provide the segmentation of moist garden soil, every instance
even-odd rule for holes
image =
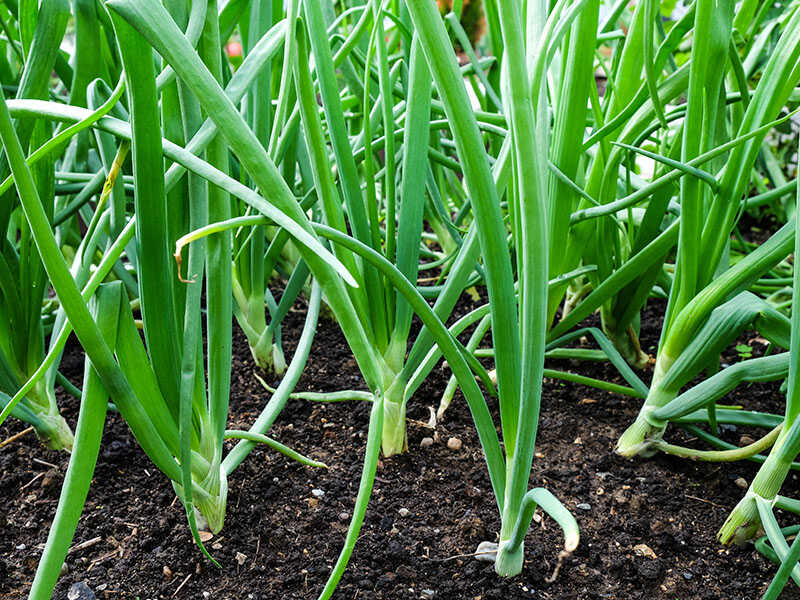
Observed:
[[[353,557],[334,598],[346,600],[394,599],[491,600],[541,599],[758,600],[777,569],[749,546],[722,548],[714,534],[745,491],[739,486],[756,474],[755,463],[710,464],[659,456],[648,460],[627,460],[613,454],[615,441],[634,418],[642,401],[560,381],[546,380],[531,486],[546,486],[577,516],[581,531],[581,546],[563,562],[555,582],[548,581],[557,565],[562,542],[558,527],[546,517],[535,522],[525,541],[526,560],[521,576],[501,581],[492,566],[469,557],[481,540],[495,540],[499,519],[478,440],[460,391],[435,431],[426,427],[450,373],[440,364],[410,402],[407,454],[380,461],[373,497]],[[183,511],[169,483],[147,459],[118,415],[110,413],[88,502],[54,597],[65,599],[72,584],[85,581],[97,598],[277,600],[316,598],[342,546],[358,486],[365,446],[369,407],[366,403],[318,404],[291,399],[269,435],[328,465],[328,469],[305,468],[265,448],[257,448],[231,477],[225,529],[207,543],[222,569],[205,560],[192,542]],[[55,510],[68,456],[45,449],[31,433],[0,449],[0,600],[25,598]],[[296,390],[321,392],[363,388],[358,369],[336,324],[321,318],[309,363]],[[230,428],[248,428],[270,396],[255,378],[246,341],[235,326]],[[724,402],[781,413],[783,404],[777,384],[742,387]],[[643,316],[642,346],[654,355],[664,303],[654,301]],[[611,367],[604,364],[560,362],[547,365],[624,384]],[[301,301],[287,318],[283,335],[288,359],[292,354],[306,315]],[[70,345],[61,370],[80,385],[83,359],[78,345]],[[74,424],[78,401],[64,396],[61,404],[69,421]],[[3,439],[24,429],[20,422],[7,423],[2,430]],[[797,496],[798,477],[791,473],[783,493]],[[687,435],[672,427],[667,439],[691,445]],[[747,431],[727,429],[723,436],[736,444]],[[757,356],[765,350],[756,336],[745,340]],[[466,298],[457,307],[459,315],[475,306]],[[791,582],[782,598],[800,598]],[[461,440],[460,450],[447,446],[451,436]],[[423,437],[435,438],[431,446],[421,447]],[[723,360],[739,360],[734,349]],[[783,526],[792,520],[781,514]]]

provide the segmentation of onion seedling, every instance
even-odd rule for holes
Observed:
[[[495,569],[502,577],[520,573],[523,560],[523,539],[537,503],[563,527],[567,552],[577,547],[578,533],[574,517],[545,489],[527,490],[538,418],[547,323],[548,229],[546,219],[546,193],[543,184],[548,159],[540,129],[535,126],[536,113],[542,121],[548,44],[565,29],[556,27],[565,3],[558,3],[547,22],[545,6],[529,2],[530,37],[538,41],[531,70],[527,69],[526,41],[522,31],[523,16],[518,5],[506,2],[498,5],[504,49],[502,99],[509,119],[512,147],[510,151],[515,183],[508,191],[513,213],[512,229],[519,266],[520,301],[518,310],[509,253],[505,251],[506,234],[497,190],[473,113],[463,107],[470,105],[454,54],[447,42],[447,33],[431,2],[408,0],[407,5],[450,123],[472,203],[481,247],[490,304],[503,437],[505,445],[505,473],[490,473],[502,521],[499,543],[496,547]],[[484,442],[485,453],[493,449]]]
[[[5,408],[24,382],[33,374],[44,357],[46,329],[42,313],[49,289],[46,274],[34,245],[32,233],[23,216],[13,190],[5,190],[0,198],[0,316],[0,408]],[[16,77],[2,80],[4,84],[16,83],[16,98],[46,98],[50,78],[69,19],[69,4],[65,1],[43,3],[31,37],[22,36],[23,48],[27,58]],[[55,366],[49,378],[39,381],[13,409],[12,415],[33,426],[38,436],[51,448],[71,450],[73,440],[72,431],[60,413],[55,395]],[[36,148],[52,136],[52,125],[44,123],[35,124],[32,119],[21,119],[16,124],[17,135],[25,148]],[[45,160],[33,168],[35,183],[43,196],[52,198],[55,181],[54,162]],[[7,157],[3,157],[0,167],[0,179],[5,179],[10,173]],[[51,201],[46,207],[51,219],[56,206]]]
[[[741,302],[748,303],[746,297],[732,298],[735,294],[754,282],[789,254],[794,226],[786,226],[756,250],[731,266],[726,249],[753,166],[766,133],[762,128],[778,115],[800,77],[800,13],[795,10],[789,17],[737,127],[739,138],[759,131],[731,150],[717,176],[713,176],[710,184],[694,175],[682,178],[679,235],[675,278],[670,290],[670,299],[649,394],[637,419],[618,441],[617,451],[626,456],[650,452],[650,442],[659,439],[664,429],[664,424],[653,425],[652,414],[676,397],[681,386],[718,356],[726,341],[732,339],[754,319],[742,319]],[[684,164],[720,142],[727,107],[720,99],[711,110],[700,97],[723,97],[725,82],[711,55],[726,56],[731,40],[733,6],[718,8],[712,3],[698,2],[694,19],[694,45],[689,71],[689,88],[681,158]],[[689,356],[688,351],[695,340],[713,348],[703,365],[698,357]],[[704,328],[714,310],[727,301],[727,312],[718,312],[713,331]],[[716,69],[714,78],[706,76]],[[712,338],[697,338],[701,333]]]
[[[306,282],[309,273],[308,268],[278,230],[270,231],[260,226],[254,230],[240,229],[234,235],[234,269],[233,273],[234,315],[247,338],[254,360],[259,367],[277,375],[282,375],[286,368],[280,337],[280,323]],[[294,55],[295,36],[291,34],[286,37],[282,62],[275,58],[263,65],[243,101],[247,123],[275,161],[278,150],[278,137],[288,117],[288,106],[293,97],[291,86],[287,84],[291,76],[291,60]],[[240,20],[244,57],[251,53],[258,40],[284,16],[281,11],[275,11],[269,3],[252,3]],[[293,253],[288,262],[288,284],[281,297],[280,302],[276,302],[267,285],[273,268],[281,268],[281,258],[284,253]],[[293,1],[286,6],[286,22],[294,22],[299,10],[299,1]],[[279,84],[281,93],[276,110],[272,108],[272,91]],[[294,172],[285,166],[283,170],[289,186],[294,187]],[[240,215],[249,212],[246,204],[240,203]],[[281,69],[278,80],[278,70],[272,68],[272,62]],[[267,248],[269,238],[275,243]],[[285,158],[284,166],[293,162]]]
[[[785,412],[781,431],[774,443],[769,454],[751,483],[745,495],[730,514],[720,530],[719,537],[722,542],[749,540],[763,526],[773,547],[782,560],[786,560],[789,550],[772,513],[772,508],[794,460],[800,453],[800,403],[800,313],[798,305],[792,309],[790,345],[788,356],[788,379]],[[792,226],[794,237],[794,257],[800,256],[800,222],[794,214]],[[800,289],[800,266],[795,257],[793,279],[793,289]],[[800,568],[791,567],[796,582],[800,585]],[[798,180],[796,200],[800,202],[800,180]],[[797,563],[796,552],[793,565]]]

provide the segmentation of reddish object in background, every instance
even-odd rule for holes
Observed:
[[[242,57],[242,46],[240,42],[233,41],[226,44],[226,52],[229,57]]]

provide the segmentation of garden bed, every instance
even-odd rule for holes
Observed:
[[[752,480],[755,463],[704,464],[662,456],[630,462],[613,454],[614,443],[639,410],[641,402],[574,384],[547,380],[531,483],[548,487],[578,517],[582,542],[574,555],[565,561],[554,583],[547,583],[558,561],[562,533],[547,517],[527,534],[523,575],[500,581],[491,565],[468,556],[482,539],[493,539],[500,526],[480,446],[460,392],[437,428],[433,445],[421,448],[420,441],[435,434],[424,426],[445,385],[450,372],[438,367],[410,402],[409,453],[381,461],[367,517],[350,564],[335,597],[345,599],[593,599],[746,600],[760,597],[776,569],[751,546],[722,548],[715,539],[716,531],[743,493],[736,479]],[[147,460],[118,414],[110,415],[87,504],[54,598],[65,599],[72,583],[86,581],[98,598],[148,598],[277,599],[316,598],[341,547],[357,489],[369,413],[366,404],[350,403],[324,405],[291,400],[270,433],[274,438],[330,466],[327,470],[306,468],[264,448],[257,449],[231,477],[225,528],[207,546],[223,567],[221,572],[202,556],[192,542],[183,510],[166,478]],[[31,433],[0,450],[0,599],[19,599],[27,593],[54,512],[68,456],[45,450]],[[361,377],[336,324],[321,319],[311,358],[296,390],[331,391],[359,387]],[[247,428],[270,396],[252,375],[252,361],[244,338],[235,327],[230,427]],[[739,388],[727,401],[780,412],[782,400],[775,384]],[[664,305],[656,302],[644,315],[643,347],[653,353]],[[291,354],[303,323],[304,306],[298,305],[285,324],[286,355]],[[76,384],[81,381],[83,358],[77,345],[70,345],[61,368]],[[612,368],[583,362],[580,373],[618,382]],[[66,416],[73,423],[77,410],[76,400],[61,398]],[[783,492],[794,496],[800,486],[792,473]],[[22,423],[9,421],[3,432],[7,437],[23,429]],[[782,598],[800,598],[795,587],[787,587]],[[459,451],[447,447],[450,436],[462,441]],[[737,441],[743,432],[727,431],[731,441]],[[456,313],[471,308],[463,300]]]

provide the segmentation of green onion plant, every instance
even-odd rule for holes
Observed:
[[[636,421],[620,438],[617,451],[626,456],[649,453],[651,441],[660,439],[665,427],[653,414],[677,396],[682,386],[701,370],[717,362],[721,350],[745,328],[758,323],[761,311],[752,306],[752,297],[741,293],[786,257],[792,248],[793,226],[789,223],[758,248],[732,264],[729,238],[741,209],[742,199],[748,188],[753,168],[769,126],[778,118],[800,76],[799,14],[795,9],[785,16],[780,36],[752,92],[737,74],[740,58],[730,49],[733,42],[733,6],[720,8],[715,5],[697,2],[694,16],[694,39],[709,45],[694,44],[688,70],[688,98],[681,139],[680,156],[684,169],[696,158],[734,136],[745,140],[730,150],[715,170],[718,174],[692,175],[681,179],[677,255],[669,292],[669,301],[648,397]],[[728,108],[725,93],[732,79],[745,106]],[[717,67],[721,60],[731,72],[731,78],[725,78]],[[713,105],[705,106],[702,98],[718,98]]]
[[[35,246],[31,230],[24,218],[13,190],[5,189],[2,195],[0,214],[0,407],[5,408],[13,396],[42,362],[45,352],[47,320],[52,318],[52,308],[47,307],[49,283]],[[9,14],[5,22],[19,34],[20,45],[13,48],[26,60],[8,60],[8,52],[4,56],[3,72],[9,77],[2,80],[14,89],[16,98],[47,99],[51,74],[55,65],[70,13],[68,2],[46,2],[31,23],[36,26],[22,35],[22,24],[17,15]],[[54,376],[39,381],[13,409],[13,415],[31,425],[42,440],[51,448],[71,450],[73,438],[72,431],[60,413],[55,395]],[[24,147],[36,148],[52,136],[52,124],[23,118],[14,125]],[[39,163],[33,170],[34,181],[41,194],[52,199],[55,191],[55,170],[52,160]],[[0,178],[5,179],[10,173],[8,159],[0,161]],[[52,201],[45,207],[52,218],[55,207]]]

